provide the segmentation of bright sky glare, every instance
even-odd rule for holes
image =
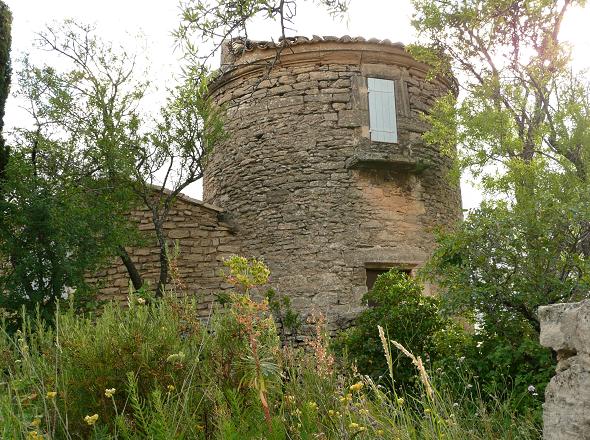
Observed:
[[[175,46],[171,33],[179,24],[178,0],[4,0],[13,12],[13,37],[12,55],[15,59],[31,51],[36,32],[42,30],[47,23],[59,22],[69,17],[83,23],[96,24],[99,33],[106,40],[121,44],[131,50],[144,51],[150,62],[152,79],[163,85],[171,84],[173,76],[179,72],[179,52],[174,50]],[[351,0],[349,15],[342,20],[334,20],[323,10],[308,0],[299,6],[294,29],[290,34],[310,36],[314,34],[339,36],[346,35],[385,39],[407,43],[414,41],[414,32],[410,23],[412,8],[410,0]],[[564,23],[562,37],[573,45],[573,56],[576,69],[590,67],[590,33],[587,28],[590,21],[590,6],[569,15]],[[276,24],[260,21],[251,26],[250,38],[266,40],[278,36],[279,29]],[[481,199],[479,192],[465,180],[462,184],[464,208],[476,207]],[[8,128],[20,125],[24,114],[18,108],[18,103],[13,99],[8,103],[6,124]],[[186,191],[193,197],[201,198],[202,192],[201,184],[196,183]],[[147,40],[147,46],[138,44],[138,34]]]

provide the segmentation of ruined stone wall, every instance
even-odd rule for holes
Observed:
[[[171,244],[171,250],[177,242],[179,253],[175,262],[178,286],[177,294],[194,295],[200,300],[202,316],[207,316],[214,294],[230,287],[219,275],[223,267],[222,260],[230,255],[240,253],[240,246],[232,228],[219,220],[221,209],[181,195],[175,202],[168,221],[163,225]],[[138,222],[140,231],[144,233],[146,246],[127,249],[145,281],[155,289],[159,275],[159,252],[153,233],[154,229],[148,209],[140,209],[131,213],[132,218]],[[88,280],[102,286],[100,299],[112,299],[125,300],[129,290],[129,277],[125,268],[118,258],[113,265]]]
[[[442,80],[426,81],[427,67],[413,60],[401,45],[346,38],[340,39],[296,40],[281,52],[280,60],[268,73],[267,62],[273,62],[277,49],[269,44],[255,44],[236,55],[237,66],[223,74],[212,87],[212,96],[227,109],[226,128],[231,138],[210,155],[205,172],[203,200],[223,207],[238,229],[243,255],[263,257],[272,271],[273,286],[291,297],[294,308],[304,314],[316,309],[324,311],[333,327],[343,326],[362,309],[361,297],[366,291],[366,269],[391,267],[416,268],[427,259],[433,248],[433,228],[454,224],[460,216],[460,194],[458,182],[450,182],[445,175],[450,163],[437,149],[423,144],[419,137],[427,128],[420,116],[431,107],[436,97],[448,92],[451,84]],[[399,142],[395,144],[376,143],[369,140],[367,86],[368,76],[395,80],[398,132]]]
[[[557,352],[558,362],[555,375],[551,380],[546,390],[543,408],[544,429],[543,436],[544,440],[590,440],[590,299],[579,303],[557,304],[539,308],[539,317],[541,324],[540,342],[543,346],[551,348]]]

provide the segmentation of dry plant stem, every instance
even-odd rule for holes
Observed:
[[[317,362],[316,367],[316,372],[322,377],[328,377],[333,373],[334,359],[327,347],[327,342],[324,336],[324,330],[326,321],[324,315],[321,313],[312,312],[311,316],[307,320],[309,324],[314,324],[315,330],[315,339],[310,337],[307,341],[308,346],[313,350]]]
[[[380,326],[378,326],[379,335],[384,351],[388,367],[390,378],[392,382],[392,386],[394,382],[393,368],[392,357],[389,349],[389,345],[387,342],[383,328]]]
[[[391,339],[391,343],[397,348],[406,356],[411,359],[412,362],[416,367],[419,372],[420,378],[425,388],[428,397],[432,399],[434,397],[434,393],[427,374],[420,357],[416,357],[406,349],[403,345],[396,341],[392,340]],[[382,329],[380,327],[380,337],[382,333]]]

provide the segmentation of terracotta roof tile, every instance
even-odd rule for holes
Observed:
[[[284,38],[280,38],[278,42],[272,41],[261,41],[238,38],[231,40],[228,44],[230,51],[235,55],[245,52],[249,52],[258,49],[272,49],[284,47],[290,47],[298,45],[320,43],[324,42],[353,43],[366,42],[374,44],[378,44],[402,48],[406,47],[401,42],[392,42],[388,39],[382,40],[374,38],[368,40],[362,37],[352,37],[348,34],[341,37],[331,36],[323,36],[313,35],[311,39],[304,36],[297,36]]]

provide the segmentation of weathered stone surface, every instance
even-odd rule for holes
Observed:
[[[175,275],[176,279],[170,281],[178,286],[179,294],[188,294],[196,296],[202,304],[200,310],[203,316],[208,316],[213,295],[230,287],[220,275],[223,265],[222,258],[241,252],[239,242],[232,228],[218,218],[222,215],[221,209],[181,195],[175,202],[175,206],[165,227],[172,245],[177,241],[180,252],[174,264],[178,269]],[[100,291],[100,299],[111,299],[125,301],[129,290],[129,276],[121,261],[116,259],[111,266],[88,278],[89,282],[104,286]],[[155,288],[159,275],[159,253],[154,236],[147,239],[148,246],[128,249],[130,256],[149,285]],[[131,213],[131,217],[140,225],[140,229],[148,235],[154,231],[149,212],[145,210],[138,210]]]
[[[235,67],[224,74],[211,87],[212,98],[227,109],[226,129],[231,137],[208,157],[204,181],[204,200],[224,208],[238,229],[242,254],[263,257],[271,269],[273,287],[292,298],[293,307],[305,316],[314,309],[324,311],[332,328],[346,325],[364,306],[361,299],[366,290],[366,268],[400,266],[413,269],[426,261],[434,246],[433,228],[450,226],[461,217],[459,187],[445,176],[451,162],[434,148],[415,142],[427,128],[420,116],[431,107],[433,99],[448,92],[450,85],[442,80],[427,81],[427,67],[413,60],[401,46],[375,42],[318,40],[293,46],[281,53],[281,58],[270,73],[264,68],[277,52],[258,47],[237,56]],[[394,144],[375,143],[369,140],[367,78],[371,75],[395,80],[399,143]],[[256,88],[258,94],[235,96],[234,89]],[[279,84],[288,84],[292,87],[281,96],[272,96]]]
[[[579,303],[559,304],[539,308],[539,317],[541,324],[540,340],[542,345],[551,348],[557,352],[558,360],[556,374],[551,380],[546,390],[544,408],[544,440],[590,440],[590,299]]]

